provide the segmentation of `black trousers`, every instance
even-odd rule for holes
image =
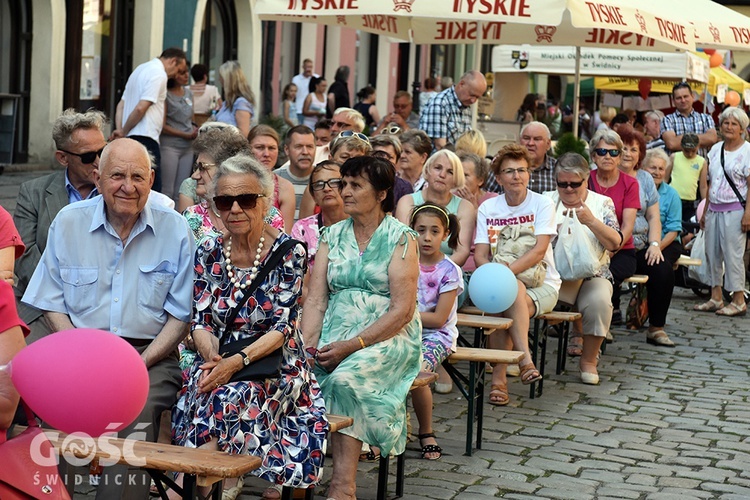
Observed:
[[[624,280],[636,273],[636,253],[635,249],[619,250],[611,259],[609,267],[613,275],[614,281],[612,300],[612,304],[616,312],[620,309],[620,288]]]
[[[649,325],[653,327],[663,327],[666,322],[667,313],[671,303],[675,281],[675,277],[673,268],[674,264],[681,255],[682,247],[678,241],[674,241],[668,247],[663,250],[664,261],[653,265],[648,265],[645,257],[646,249],[638,251],[636,255],[637,264],[636,273],[648,275],[649,279],[646,284],[649,315]]]

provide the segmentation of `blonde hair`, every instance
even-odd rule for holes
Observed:
[[[239,97],[243,97],[250,102],[253,106],[256,104],[254,94],[249,85],[239,62],[235,60],[224,62],[219,68],[219,74],[223,83],[223,91],[225,99],[230,109],[233,108],[234,103]]]
[[[613,119],[616,114],[616,109],[610,106],[602,105],[599,110],[599,114],[601,121],[608,124]]]
[[[472,129],[462,134],[456,141],[455,148],[457,153],[464,152],[475,154],[481,158],[485,157],[487,153],[487,144],[484,136],[480,131]]]
[[[452,151],[445,149],[441,149],[429,158],[428,158],[423,167],[422,175],[425,177],[429,168],[441,157],[446,157],[449,163],[454,170],[455,188],[462,188],[465,184],[465,177],[462,163],[458,156]]]

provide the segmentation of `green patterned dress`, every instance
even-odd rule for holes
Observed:
[[[402,453],[406,443],[406,398],[410,387],[420,368],[421,360],[421,323],[417,307],[409,323],[393,337],[355,352],[342,361],[334,371],[329,374],[317,365],[315,372],[329,413],[353,417],[354,426],[338,431],[381,449],[383,454]],[[388,311],[390,300],[388,266],[395,251],[397,258],[405,256],[407,238],[416,239],[416,233],[391,216],[386,216],[361,256],[355,239],[351,218],[323,229],[321,240],[329,244],[328,284],[329,299],[318,347],[337,341],[354,338]],[[416,305],[416,293],[413,299]]]

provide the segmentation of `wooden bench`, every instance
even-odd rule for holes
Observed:
[[[156,443],[117,438],[106,438],[106,451],[96,446],[91,450],[91,438],[84,440],[55,430],[44,430],[59,455],[122,464],[138,464],[153,478],[161,498],[167,499],[166,487],[174,490],[184,499],[191,499],[203,498],[198,492],[198,487],[211,487],[208,497],[221,498],[223,480],[229,478],[238,478],[260,467],[262,461],[259,457],[248,455],[234,455],[219,451],[191,448],[162,443]],[[352,417],[327,414],[331,433],[353,425]],[[183,473],[183,484],[181,488],[167,475],[171,472]],[[291,500],[294,495],[294,488],[284,487],[282,491],[282,499]],[[314,486],[306,490],[305,499],[313,499]],[[13,435],[23,432],[25,426],[14,426]]]
[[[702,259],[693,258],[687,255],[681,255],[675,263],[676,266],[683,266],[687,267],[692,266],[698,266],[702,265]]]
[[[74,435],[68,435],[59,431],[46,429],[45,433],[59,455],[84,459],[93,459],[114,464],[137,464],[153,478],[162,498],[167,499],[164,482],[184,499],[193,499],[202,498],[198,492],[198,487],[211,487],[211,494],[220,499],[223,481],[227,478],[238,478],[259,467],[263,461],[258,457],[247,455],[231,455],[224,452],[182,447],[169,444],[156,443],[117,438],[106,438],[107,445],[104,450],[95,445],[92,451],[92,438],[78,438]],[[177,472],[184,474],[183,484],[181,488],[164,473]],[[23,431],[25,426],[14,426],[13,435]]]
[[[476,434],[476,448],[481,450],[482,440],[485,376],[485,363],[515,364],[523,359],[523,352],[491,349],[484,349],[486,336],[494,330],[507,330],[513,324],[511,319],[485,313],[477,308],[468,306],[458,311],[457,326],[474,328],[475,333],[473,345],[469,346],[467,342],[459,337],[459,346],[456,351],[443,362],[444,367],[468,403],[466,446],[466,455],[471,457],[473,450],[474,421],[476,420],[477,429]],[[460,361],[469,361],[469,372],[467,377],[452,365]]]
[[[557,375],[561,374],[565,367],[568,340],[571,322],[581,318],[581,314],[577,312],[551,311],[551,312],[539,315],[534,320],[534,324],[533,329],[529,337],[529,341],[532,360],[542,376],[542,379],[536,383],[530,384],[530,398],[533,399],[538,396],[542,396],[546,359],[546,353],[549,327],[558,327],[558,346],[556,372]],[[537,366],[537,356],[538,350],[540,353],[540,361]]]

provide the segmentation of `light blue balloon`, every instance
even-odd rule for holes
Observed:
[[[468,289],[470,297],[475,306],[487,313],[496,314],[507,310],[514,302],[518,293],[518,284],[514,275],[508,267],[499,263],[488,263],[476,269],[471,276]]]

